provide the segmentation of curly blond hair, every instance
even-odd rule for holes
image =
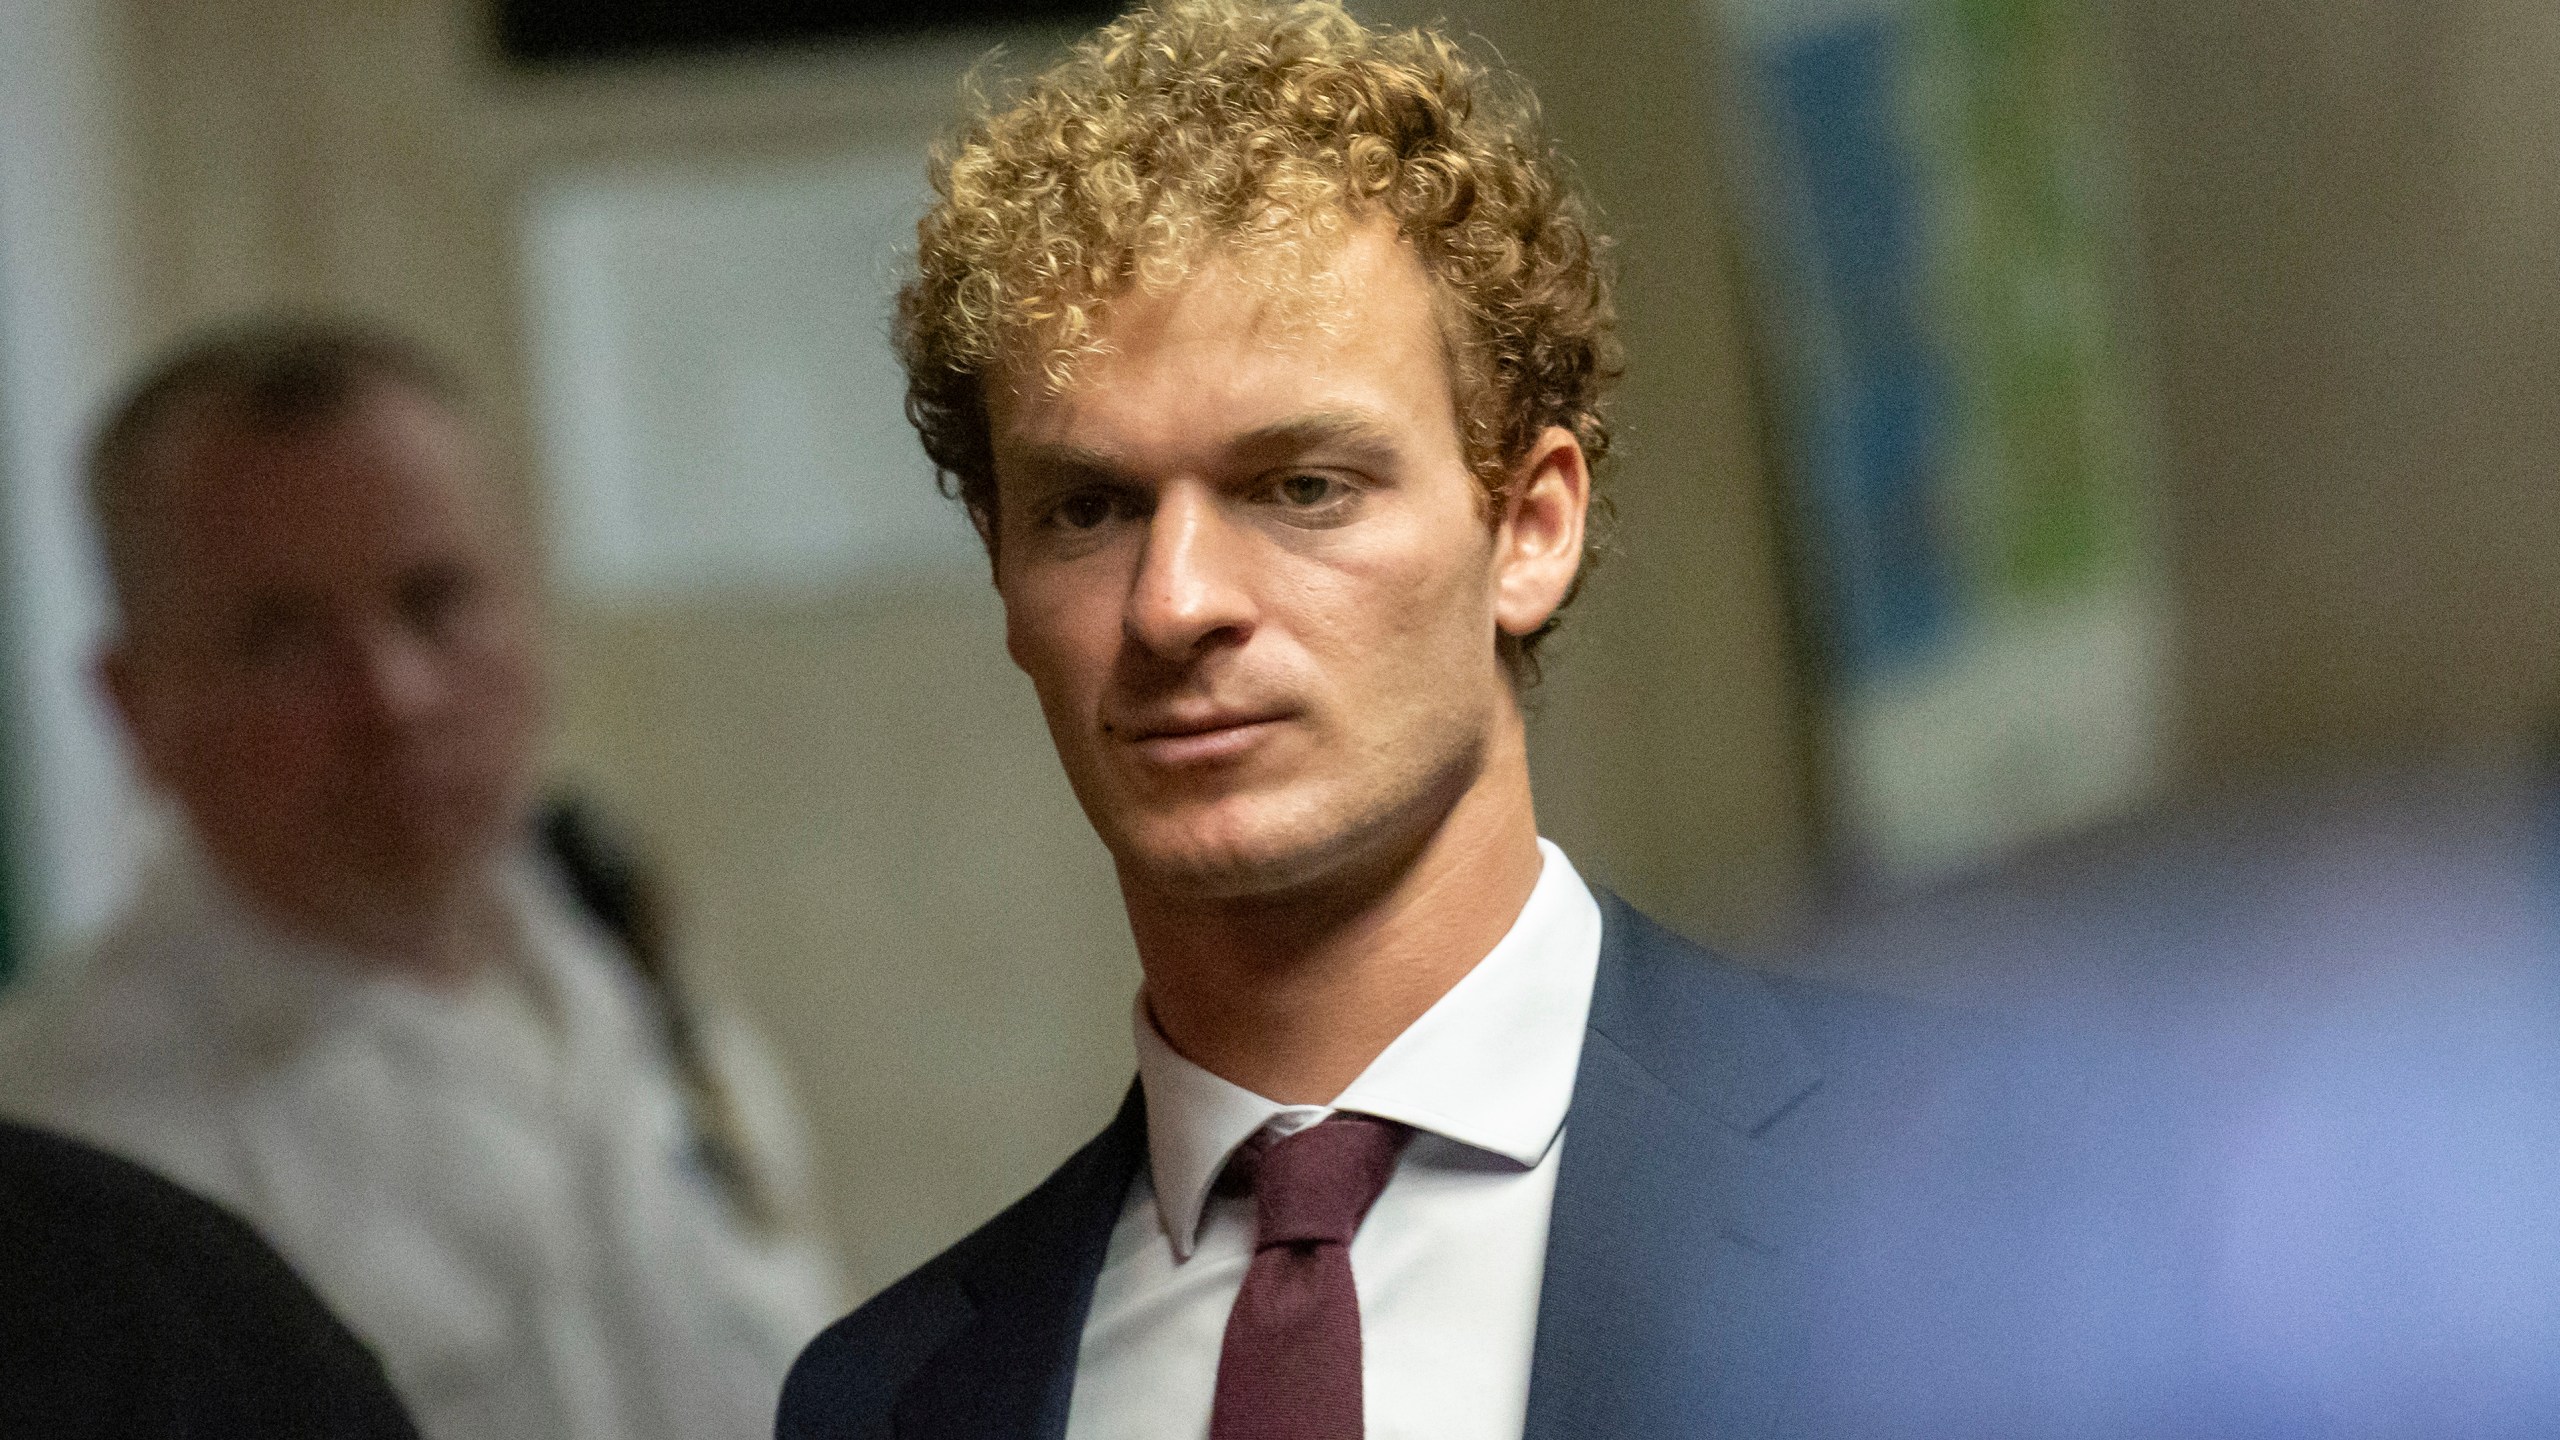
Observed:
[[[1063,389],[1101,345],[1100,328],[1115,296],[1172,288],[1213,255],[1285,301],[1321,307],[1331,253],[1350,225],[1388,217],[1435,282],[1464,450],[1492,505],[1546,427],[1569,428],[1595,470],[1610,448],[1602,394],[1620,370],[1605,245],[1524,87],[1432,30],[1372,31],[1331,0],[1153,0],[1085,39],[1058,64],[980,110],[932,164],[938,201],[920,222],[916,271],[899,296],[896,341],[909,377],[907,409],[945,490],[963,503],[992,551],[997,501],[985,383],[1001,374]],[[1520,669],[1541,633],[1505,650]]]

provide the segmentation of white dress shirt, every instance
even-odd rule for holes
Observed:
[[[480,976],[460,992],[432,990],[275,931],[182,844],[155,866],[135,902],[58,994],[39,997],[0,1073],[12,1110],[130,1156],[232,1207],[264,1234],[376,1352],[428,1440],[764,1440],[789,1360],[837,1310],[830,1265],[811,1238],[750,1230],[701,1168],[647,994],[564,890],[526,855],[508,865],[502,884],[505,921]],[[795,1113],[750,1031],[716,1016],[704,1038],[736,1095],[750,1148],[784,1195],[805,1187]]]
[[[1235,1149],[1261,1129],[1290,1134],[1343,1109],[1400,1121],[1416,1132],[1349,1250],[1362,1315],[1365,1427],[1369,1440],[1517,1440],[1523,1429],[1550,1210],[1599,952],[1602,922],[1596,902],[1560,850],[1541,839],[1542,874],[1513,926],[1495,948],[1373,1061],[1330,1106],[1285,1106],[1223,1080],[1177,1054],[1156,1031],[1141,1000],[1134,1028],[1148,1123],[1149,1166],[1130,1187],[1082,1333],[1067,1440],[1199,1440],[1207,1434],[1225,1325],[1252,1256],[1256,1212],[1251,1195],[1212,1195],[1214,1183]]]

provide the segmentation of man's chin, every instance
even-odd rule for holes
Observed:
[[[1204,902],[1244,898],[1282,888],[1301,870],[1287,854],[1276,854],[1264,848],[1226,843],[1171,843],[1158,839],[1130,839],[1111,847],[1124,888],[1140,890],[1166,899]]]
[[[461,897],[489,883],[502,850],[490,837],[473,833],[407,832],[396,835],[375,835],[370,845],[349,848],[335,874],[335,890],[342,903],[386,915],[439,911]]]
[[[1465,771],[1453,766],[1448,784],[1411,786],[1388,774],[1364,784],[1268,784],[1193,803],[1087,805],[1087,813],[1115,860],[1124,889],[1177,903],[1224,903],[1309,897],[1322,892],[1350,893],[1391,874],[1435,833],[1464,789]]]
[[[1341,835],[1281,825],[1247,827],[1230,824],[1213,827],[1157,827],[1123,835],[1111,847],[1124,888],[1139,890],[1165,900],[1187,903],[1218,903],[1280,898],[1332,883],[1353,860]]]

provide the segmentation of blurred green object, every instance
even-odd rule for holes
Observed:
[[[1964,492],[1969,572],[1987,596],[2026,600],[2085,591],[2139,558],[2138,467],[2118,323],[2121,210],[2107,137],[2109,104],[2095,7],[2086,0],[1942,0],[1922,11],[1923,59],[1914,71],[1928,132],[1948,149],[1939,166],[1945,335],[1956,356],[1958,422],[1950,478]]]

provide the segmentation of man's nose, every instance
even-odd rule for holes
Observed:
[[[443,700],[445,685],[440,662],[422,639],[399,628],[386,626],[352,637],[353,687],[360,706],[370,716],[394,728],[411,724],[434,710]]]
[[[1184,661],[1213,645],[1239,643],[1250,634],[1258,618],[1249,573],[1252,538],[1225,515],[1216,497],[1198,486],[1172,486],[1160,495],[1150,519],[1124,617],[1124,631],[1131,641],[1163,660]]]

